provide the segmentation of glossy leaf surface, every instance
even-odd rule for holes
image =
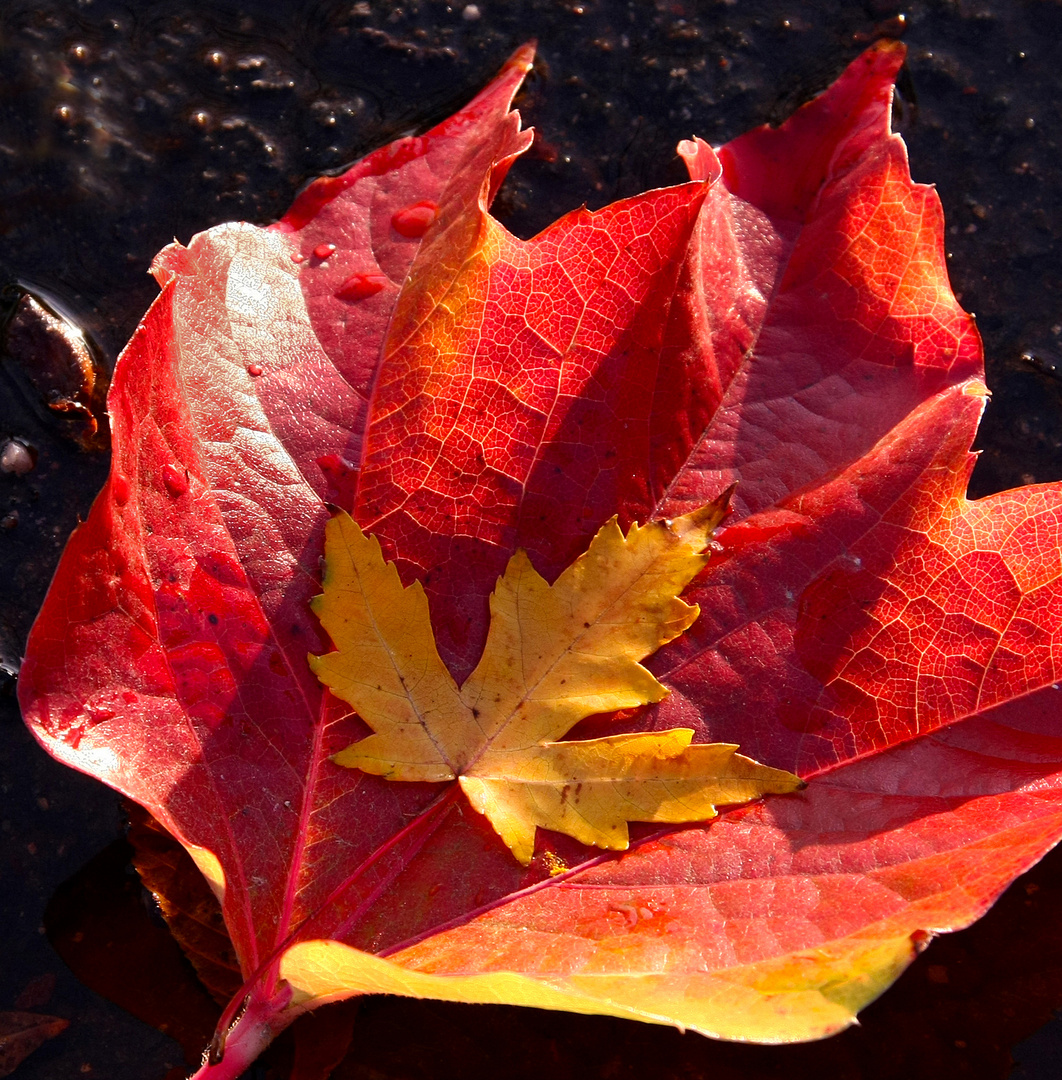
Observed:
[[[247,985],[247,1009],[202,1076],[234,1076],[298,1011],[353,992],[384,991],[614,1013],[760,1042],[816,1038],[843,1027],[899,973],[930,933],[966,925],[1062,835],[1062,729],[1056,684],[1062,622],[1060,488],[1041,485],[968,503],[969,450],[985,400],[978,337],[947,286],[939,204],[931,189],[911,183],[903,143],[887,129],[901,47],[874,46],[825,93],[776,130],[758,129],[716,151],[696,140],[680,145],[693,181],[561,220],[528,242],[509,235],[486,210],[510,163],[529,143],[507,105],[530,60],[524,50],[468,108],[424,137],[403,140],[307,190],[276,227],[221,226],[165,251],[155,265],[163,289],[122,358],[110,394],[115,466],[90,518],[73,536],[31,640],[19,687],[27,722],[50,752],[141,801],[187,848],[218,894]],[[428,784],[397,784],[337,766],[329,758],[370,732],[319,686],[304,657],[328,649],[311,611],[330,500],[380,539],[404,582],[424,581],[440,657],[460,684],[484,650],[492,585],[518,547],[548,582],[580,555],[602,524],[680,517],[738,480],[738,509],[684,600],[701,606],[699,621],[646,663],[671,696],[635,715],[584,720],[575,738],[686,728],[810,780],[805,792],[726,812],[710,825],[633,832],[630,852],[602,855],[541,829],[530,868],[519,867],[483,820]]]

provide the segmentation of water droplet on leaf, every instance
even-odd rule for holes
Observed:
[[[329,244],[323,243],[316,246],[313,251],[314,256],[321,260],[326,260],[336,251],[336,244]]]
[[[189,483],[186,471],[180,470],[172,464],[166,464],[162,470],[162,477],[165,486],[170,495],[176,498],[186,493],[189,489]]]
[[[360,300],[376,294],[384,288],[388,282],[386,275],[378,272],[356,273],[349,278],[335,291],[336,298],[350,300]]]
[[[315,462],[333,483],[337,483],[354,471],[355,467],[350,462],[336,454],[327,454],[316,457]]]
[[[116,473],[112,476],[111,483],[111,490],[113,499],[116,505],[123,506],[127,503],[131,492],[130,484],[127,478],[123,474]]]
[[[392,216],[391,225],[402,236],[409,238],[418,238],[423,236],[435,220],[438,214],[438,205],[431,201],[421,201],[398,211]]]

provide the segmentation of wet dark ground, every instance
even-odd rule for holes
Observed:
[[[974,495],[1062,476],[1062,5],[1044,2],[923,2],[903,8],[884,2],[511,2],[386,4],[377,2],[116,3],[109,0],[0,1],[0,288],[0,306],[16,301],[18,283],[44,297],[83,327],[104,366],[110,365],[156,292],[146,267],[161,246],[228,219],[269,222],[281,214],[302,184],[403,133],[425,128],[466,102],[522,40],[538,38],[541,58],[518,105],[544,138],[513,170],[495,211],[518,235],[529,236],[583,200],[592,206],[683,178],[673,144],[695,132],[717,144],[764,120],[775,122],[824,86],[876,35],[901,35],[911,49],[895,124],[908,143],[915,179],[936,182],[946,209],[950,277],[963,305],[978,315],[994,397],[980,435]],[[390,1001],[370,1002],[355,1023],[355,1053],[340,1075],[365,1080],[475,1076],[635,1077],[938,1076],[1052,1078],[1062,1074],[1062,1023],[1045,1025],[1062,1002],[1062,858],[1056,853],[1018,883],[980,925],[935,943],[855,1031],[820,1046],[781,1050],[726,1046],[622,1021]],[[119,909],[152,918],[125,866],[122,812],[113,793],[47,759],[20,726],[9,673],[0,694],[0,1011],[22,1003],[73,1022],[19,1068],[24,1080],[84,1077],[159,1080],[183,1061],[180,1045],[79,984],[52,949],[42,921],[57,886],[106,848],[107,877],[93,878],[51,931],[76,940],[69,909]],[[35,467],[23,475],[0,472],[0,665],[12,672],[64,541],[105,476],[106,453],[84,450],[83,431],[50,405],[23,355],[0,357],[0,445],[13,436],[33,450]],[[107,967],[107,929],[94,969]],[[110,962],[110,977],[122,982],[123,960]]]

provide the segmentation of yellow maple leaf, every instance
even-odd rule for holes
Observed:
[[[726,496],[682,518],[632,526],[625,537],[614,518],[603,526],[579,558],[550,586],[521,549],[511,559],[490,598],[491,623],[481,661],[460,689],[438,655],[422,583],[403,587],[393,564],[384,561],[379,543],[341,511],[327,525],[323,591],[312,604],[337,651],[309,659],[317,678],[355,709],[375,732],[333,757],[338,764],[395,780],[440,782],[457,779],[473,807],[484,815],[523,865],[531,862],[537,826],[562,832],[586,844],[620,851],[629,847],[627,822],[689,823],[715,817],[717,805],[742,803],[769,793],[787,793],[803,785],[797,777],[739,755],[735,744],[692,744],[693,730],[685,728],[558,742],[583,717],[660,701],[669,691],[639,662],[688,629],[700,612],[678,596],[708,561],[704,551],[726,508]]]

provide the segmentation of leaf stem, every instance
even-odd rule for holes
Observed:
[[[282,1004],[274,997],[237,997],[241,1007],[246,1004],[231,1030],[219,1026],[213,1040],[204,1055],[203,1063],[190,1080],[237,1080],[269,1044],[279,1032],[273,1021],[282,1010],[291,994],[286,994],[281,997]]]

